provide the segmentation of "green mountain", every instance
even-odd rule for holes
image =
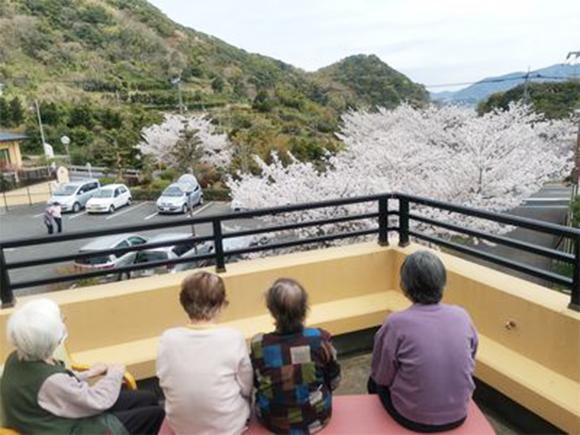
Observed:
[[[343,100],[346,106],[375,106],[394,107],[405,101],[415,104],[422,104],[429,99],[427,91],[413,82],[409,78],[390,67],[374,55],[353,55],[320,70],[313,74],[322,83],[330,99]]]
[[[117,117],[117,130],[138,129],[160,118],[152,113],[178,110],[181,95],[184,106],[190,111],[210,111],[216,123],[229,133],[235,146],[267,156],[272,149],[293,151],[300,159],[313,160],[337,146],[334,136],[341,112],[350,107],[384,106],[392,107],[406,100],[419,105],[429,100],[424,88],[386,65],[377,56],[354,56],[314,73],[307,73],[281,61],[241,50],[211,36],[177,24],[144,0],[0,0],[0,79],[6,100],[0,107],[8,107],[8,98],[19,97],[28,108],[34,99],[39,100],[42,112],[58,115],[46,134],[55,138],[71,129],[82,129],[72,144],[87,147],[100,137],[111,136],[111,116]],[[15,124],[6,111],[0,117],[0,125],[24,129],[34,137],[28,147],[38,150],[39,141],[31,114],[27,113],[24,126]],[[76,154],[79,160],[99,157],[84,148]],[[79,105],[86,114],[78,117]]]

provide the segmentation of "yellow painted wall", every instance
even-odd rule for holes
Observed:
[[[7,141],[3,142],[0,142],[0,149],[7,149],[10,157],[10,164],[15,166],[18,169],[22,167],[22,158],[20,150],[19,141]]]
[[[580,433],[580,314],[568,309],[569,297],[537,285],[443,253],[438,252],[448,271],[448,284],[443,302],[461,305],[471,314],[481,338],[476,369],[477,376],[516,401],[561,428],[573,433]],[[388,312],[403,309],[408,305],[398,288],[400,266],[407,255],[422,247],[411,245],[404,249],[396,247],[383,248],[373,242],[237,263],[228,266],[228,271],[223,274],[230,304],[221,320],[241,329],[246,335],[270,328],[271,323],[264,305],[263,293],[277,277],[297,278],[309,291],[312,308],[311,322],[318,326],[329,328],[333,333],[344,333],[379,324]],[[46,295],[58,302],[66,316],[70,333],[68,343],[72,353],[92,361],[118,357],[136,371],[138,377],[153,376],[156,339],[165,328],[184,324],[187,320],[178,302],[179,285],[185,274],[170,274],[94,287],[57,292]],[[4,359],[10,350],[4,334],[7,319],[13,309],[0,310],[0,359]],[[517,326],[509,331],[504,325],[511,319]],[[19,305],[34,297],[24,297],[18,300]]]

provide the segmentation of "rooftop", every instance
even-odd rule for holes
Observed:
[[[20,133],[14,133],[3,130],[0,130],[0,142],[15,141],[21,141],[29,138],[25,135]]]

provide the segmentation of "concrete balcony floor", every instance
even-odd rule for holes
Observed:
[[[339,358],[342,370],[342,378],[341,383],[335,394],[339,395],[360,394],[367,394],[366,385],[370,374],[371,360],[371,352],[344,356]],[[529,433],[524,429],[516,426],[512,423],[503,418],[501,414],[491,408],[484,402],[475,400],[480,408],[498,435],[508,435]]]

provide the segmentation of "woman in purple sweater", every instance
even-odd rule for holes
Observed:
[[[419,251],[407,257],[401,268],[401,286],[405,294],[414,304],[404,311],[390,314],[375,336],[372,358],[372,370],[368,385],[369,394],[378,394],[385,409],[398,423],[407,428],[419,432],[435,432],[451,430],[464,423],[474,386],[472,378],[478,341],[476,330],[467,312],[460,307],[440,303],[446,282],[446,270],[438,257],[429,251]]]

